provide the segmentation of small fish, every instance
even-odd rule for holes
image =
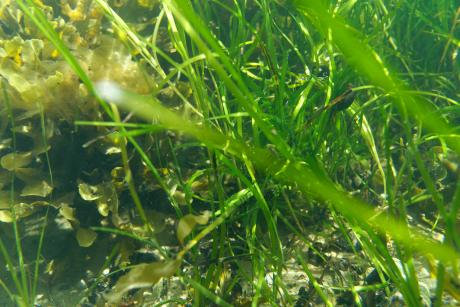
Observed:
[[[302,128],[304,129],[311,125],[314,120],[325,111],[331,109],[332,113],[334,114],[339,111],[342,111],[346,109],[351,106],[356,97],[356,93],[353,89],[352,84],[348,84],[348,87],[346,91],[332,100],[329,104],[320,108],[314,112],[306,122]]]
[[[348,83],[348,89],[342,94],[334,99],[327,107],[328,109],[331,108],[333,112],[342,111],[350,107],[354,100],[356,96],[356,92],[352,90],[352,85]]]

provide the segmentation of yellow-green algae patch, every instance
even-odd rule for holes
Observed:
[[[75,128],[73,123],[77,120],[105,121],[109,119],[95,99],[52,43],[48,41],[33,23],[18,7],[15,1],[1,1],[0,6],[0,189],[0,225],[13,222],[14,218],[22,223],[32,223],[37,216],[44,213],[40,209],[47,206],[53,209],[51,214],[58,216],[55,221],[63,219],[74,233],[73,239],[81,247],[90,248],[97,239],[96,233],[89,228],[101,222],[118,227],[128,227],[118,214],[118,193],[122,193],[124,173],[118,189],[114,185],[110,171],[121,165],[118,155],[120,151],[110,142],[113,164],[104,168],[84,160],[96,161],[101,153],[107,155],[101,148],[108,139],[100,136],[109,134],[109,129],[85,127]],[[95,1],[83,1],[35,2],[45,14],[52,27],[67,46],[91,81],[112,80],[138,94],[149,94],[154,87],[156,78],[134,58],[127,45],[112,35],[111,24],[104,20],[102,11]],[[99,193],[94,200],[85,199],[85,194],[79,191],[79,182],[89,187],[98,187]],[[84,172],[98,172],[89,184],[81,181]],[[81,212],[93,208],[100,214],[92,219],[86,215],[82,220]],[[95,205],[81,204],[85,201],[94,201]],[[124,212],[124,221],[129,220]],[[47,223],[53,224],[52,219]]]
[[[58,155],[57,151],[69,146],[74,129],[62,131],[62,122],[67,122],[70,126],[76,119],[97,120],[104,120],[105,116],[101,110],[95,98],[91,96],[81,81],[57,51],[53,44],[45,38],[37,28],[18,7],[15,1],[3,1],[0,5],[0,76],[2,80],[2,95],[0,101],[0,132],[2,140],[0,147],[0,192],[7,192],[13,188],[11,179],[13,175],[19,185],[14,202],[29,203],[50,197],[57,185],[65,185],[65,181],[55,174],[54,181],[50,180],[46,164],[45,154]],[[133,60],[129,50],[123,43],[111,36],[110,24],[103,25],[103,14],[99,6],[93,1],[61,1],[59,2],[37,2],[51,25],[68,47],[90,79],[94,81],[108,79],[113,80],[125,87],[141,94],[148,94],[153,86],[147,81],[156,79],[146,74],[137,62]],[[116,211],[114,205],[107,206],[107,202],[99,201],[99,210],[103,216],[108,216],[109,208]],[[105,129],[92,129],[91,133],[97,134],[103,133]],[[16,143],[12,141],[14,137],[21,139]],[[2,221],[12,221],[6,216]],[[67,174],[67,176],[78,176],[78,174]],[[25,215],[17,214],[18,219]],[[9,114],[14,115],[9,121]]]
[[[15,1],[3,1],[0,5],[0,219],[0,231],[10,227],[15,218],[21,227],[21,240],[28,236],[35,236],[30,229],[42,229],[45,214],[43,208],[50,209],[47,218],[44,245],[50,238],[66,236],[65,244],[51,249],[65,248],[59,257],[42,257],[49,269],[47,277],[51,280],[60,278],[58,273],[53,273],[53,261],[64,263],[73,254],[84,254],[105,245],[107,237],[95,232],[93,226],[103,226],[131,232],[144,238],[161,232],[161,239],[175,242],[171,224],[166,225],[164,216],[161,212],[150,209],[146,211],[152,227],[148,231],[131,211],[131,203],[121,196],[127,188],[121,162],[119,145],[110,136],[114,130],[104,127],[74,127],[74,121],[79,120],[100,122],[110,120],[97,101],[55,47],[18,7]],[[111,80],[122,87],[139,94],[149,94],[155,88],[157,77],[151,73],[151,68],[142,66],[142,60],[136,59],[125,42],[113,36],[114,31],[95,1],[87,0],[78,1],[34,1],[91,81]],[[157,1],[117,2],[134,10],[136,6],[152,10]],[[158,92],[169,103],[177,105],[177,96],[173,90],[166,88]],[[135,245],[123,249],[127,259],[134,251]],[[186,97],[190,95],[190,88],[179,81],[179,86],[183,86]],[[118,240],[113,235],[108,246]],[[110,253],[106,250],[100,253],[101,258]],[[160,188],[155,181],[155,189]],[[86,273],[84,265],[81,270]]]

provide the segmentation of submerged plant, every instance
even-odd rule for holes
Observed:
[[[458,128],[458,30],[460,10],[449,0],[428,4],[415,1],[242,1],[212,2],[173,0],[158,1],[21,1],[0,4],[0,75],[4,83],[0,111],[0,211],[1,251],[11,275],[6,279],[0,275],[0,284],[11,300],[23,305],[54,302],[58,304],[160,304],[231,305],[262,304],[298,306],[308,303],[330,305],[390,305],[402,297],[408,306],[450,304],[459,300],[459,241],[458,224],[460,198]],[[79,293],[73,297],[62,297],[61,286]],[[12,225],[14,246],[4,241]],[[51,247],[52,242],[62,242],[62,251]],[[30,264],[35,267],[32,275],[27,271]],[[80,279],[84,286],[76,291]]]

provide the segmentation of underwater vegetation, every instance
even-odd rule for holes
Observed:
[[[460,298],[460,130],[460,58],[460,8],[454,0],[311,1],[257,0],[253,1],[119,0],[5,0],[0,3],[0,301],[1,306],[272,306],[354,305],[359,306],[438,306],[459,304]]]

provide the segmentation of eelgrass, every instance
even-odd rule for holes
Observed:
[[[120,135],[132,144],[166,192],[179,217],[184,214],[148,155],[134,138],[159,128],[174,130],[194,137],[207,151],[210,178],[214,184],[210,188],[218,206],[211,205],[216,219],[185,246],[178,256],[180,260],[190,251],[192,262],[201,253],[195,247],[206,234],[212,235],[211,256],[220,260],[240,247],[225,243],[232,222],[239,216],[244,223],[244,248],[250,256],[253,273],[246,278],[253,287],[253,304],[262,301],[274,304],[292,301],[286,293],[282,277],[285,256],[278,229],[281,220],[301,236],[306,235],[301,225],[302,215],[289,208],[277,208],[266,195],[272,185],[294,187],[315,200],[314,205],[327,204],[336,223],[352,245],[345,228],[351,229],[363,248],[365,254],[384,280],[387,275],[391,282],[380,285],[391,296],[390,283],[400,291],[408,305],[421,305],[420,286],[413,260],[423,254],[438,268],[431,272],[438,277],[434,302],[441,306],[444,292],[458,298],[458,291],[451,287],[452,280],[458,280],[458,234],[456,224],[460,200],[460,185],[458,181],[451,187],[455,192],[448,202],[431,171],[421,147],[440,144],[444,153],[451,149],[460,155],[458,132],[452,124],[451,110],[459,110],[454,84],[458,81],[458,67],[448,61],[459,47],[455,33],[458,22],[452,1],[439,1],[433,6],[410,1],[346,2],[296,1],[281,3],[266,0],[251,4],[191,1],[163,1],[160,20],[168,24],[171,41],[182,61],[177,63],[154,45],[159,25],[155,29],[151,45],[132,30],[104,0],[98,0],[113,25],[128,38],[130,43],[164,80],[150,97],[141,97],[124,91],[112,84],[95,88],[75,59],[31,1],[19,2],[22,8],[52,42],[92,93],[135,113],[149,123],[154,119],[155,125],[121,123],[116,115],[111,125],[120,128]],[[446,234],[441,244],[422,233],[409,222],[410,188],[424,186],[423,197],[435,205],[440,222],[434,228]],[[204,276],[197,265],[183,281],[195,288],[194,303],[200,306],[206,299],[225,306],[225,300],[216,295],[218,280],[224,270],[223,263],[209,265]],[[186,77],[193,91],[191,99],[183,98],[185,104],[191,106],[193,117],[181,116],[165,108],[155,96],[162,86],[172,85],[180,73]],[[350,81],[368,84],[358,89],[369,97],[367,102],[355,102],[348,111],[333,115],[326,111],[311,123],[307,121],[315,106],[328,104]],[[355,175],[350,159],[362,156],[376,164],[364,187],[369,193],[352,198],[346,191],[346,177]],[[255,199],[249,212],[240,212],[229,205],[231,201],[220,178],[226,174],[233,176],[240,192],[249,190]],[[302,256],[298,254],[298,258],[318,294],[330,306],[334,300],[310,271]],[[262,215],[268,230],[268,245],[260,236],[258,215]],[[351,284],[356,304],[361,304],[358,292],[380,287],[360,287]],[[166,75],[157,62],[163,56],[174,69]],[[321,66],[327,66],[329,73],[324,81],[312,72]],[[138,213],[142,216],[142,204],[136,197],[135,186],[129,185]],[[435,36],[440,42],[432,47],[421,42],[429,35]],[[268,271],[275,277],[270,288],[265,279]],[[181,163],[176,159],[173,163],[180,174]],[[125,152],[123,160],[125,169],[130,170]],[[392,240],[392,249],[388,248],[385,236]],[[435,31],[418,31],[421,25]],[[170,145],[175,156],[181,150]],[[363,29],[363,33],[351,28],[350,24]],[[406,14],[412,17],[406,22],[401,20]],[[390,9],[390,5],[400,7],[400,11]],[[448,82],[447,74],[457,81]],[[101,101],[110,116],[114,115]],[[18,292],[29,300],[28,293]],[[381,187],[371,181],[381,181]]]

